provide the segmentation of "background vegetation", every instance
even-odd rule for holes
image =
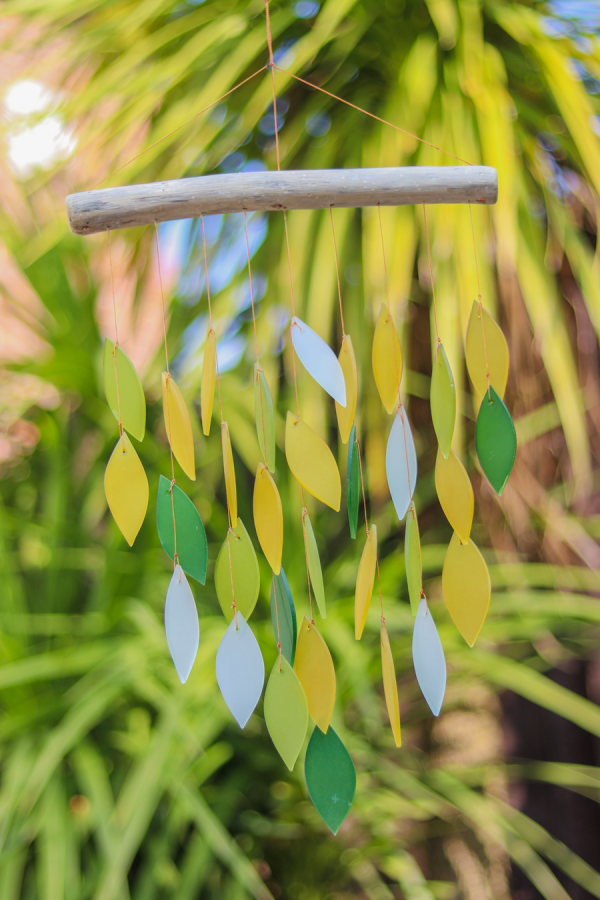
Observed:
[[[361,395],[358,427],[365,444],[370,511],[381,535],[383,599],[399,678],[404,745],[395,751],[382,698],[376,607],[359,644],[353,638],[353,592],[361,541],[349,541],[345,516],[311,509],[326,570],[328,617],[322,628],[338,668],[338,697],[334,721],[358,768],[354,808],[336,840],[329,835],[306,796],[301,764],[290,776],[268,739],[259,709],[242,735],[231,719],[216,687],[213,658],[225,627],[209,576],[227,527],[218,428],[205,440],[195,422],[198,481],[178,480],[202,513],[211,545],[207,588],[196,590],[202,641],[192,677],[182,690],[169,657],[161,619],[171,565],[158,543],[153,511],[159,474],[170,470],[158,390],[163,359],[157,269],[150,228],[112,236],[121,341],[143,375],[148,401],[148,432],[139,452],[151,484],[150,511],[133,550],[129,551],[106,509],[102,475],[117,434],[101,388],[102,336],[113,335],[106,237],[79,239],[68,233],[64,195],[91,187],[147,147],[154,146],[106,183],[111,185],[275,165],[270,75],[265,72],[204,114],[198,112],[267,61],[263,0],[6,0],[1,12],[3,90],[29,79],[38,84],[37,103],[4,105],[1,178],[0,579],[0,896],[5,900],[163,900],[262,898],[406,900],[598,897],[600,678],[599,656],[600,260],[596,242],[600,183],[600,26],[596,4],[454,0],[272,0],[272,24],[278,64],[463,158],[498,168],[501,194],[496,208],[474,210],[484,303],[498,318],[510,342],[511,362],[507,401],[516,421],[520,447],[510,484],[499,503],[479,477],[474,451],[474,409],[462,353],[466,321],[477,291],[468,209],[430,208],[439,329],[457,380],[461,412],[455,441],[477,489],[475,538],[490,563],[494,597],[477,648],[469,651],[449,620],[441,594],[440,571],[451,532],[436,501],[432,475],[436,446],[427,405],[433,328],[421,209],[382,210],[393,311],[404,345],[406,402],[418,441],[420,514],[426,587],[447,655],[449,682],[443,714],[433,721],[414,680],[410,650],[412,624],[404,576],[403,537],[387,495],[383,458],[388,425],[370,374],[371,329],[385,293],[377,218],[372,211],[336,211],[345,319],[359,358]],[[450,158],[277,73],[283,167],[451,164]],[[242,222],[235,216],[207,221],[224,406],[235,448],[241,516],[253,534],[250,498],[258,450],[252,420],[252,346]],[[279,215],[250,218],[261,356],[278,400],[278,477],[286,518],[284,561],[300,615],[307,610],[299,494],[282,456],[284,411],[292,402],[287,323],[290,289]],[[173,367],[190,403],[197,403],[207,313],[196,222],[164,226],[160,232]],[[341,339],[329,214],[301,212],[289,215],[295,296],[299,313],[335,347]],[[298,380],[303,416],[336,443],[333,410],[302,371]],[[253,621],[269,667],[276,653],[268,613],[269,570],[262,559],[263,591]],[[25,150],[53,132],[54,150],[36,166]]]

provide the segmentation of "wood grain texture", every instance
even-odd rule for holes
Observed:
[[[475,166],[418,167],[249,172],[213,175],[91,191],[69,195],[65,201],[70,228],[75,234],[87,235],[106,230],[148,225],[152,223],[208,215],[257,210],[268,211],[283,209],[324,209],[330,207],[360,207],[423,204],[496,203],[498,192],[497,171],[491,167]]]

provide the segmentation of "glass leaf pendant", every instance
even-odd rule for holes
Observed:
[[[270,472],[275,473],[275,425],[273,401],[266,377],[263,371],[259,368],[258,363],[254,363],[254,406],[257,435],[262,454]]]
[[[267,467],[259,463],[257,470],[253,498],[253,506],[254,522],[258,539],[264,554],[274,573],[279,574],[281,562],[283,543],[283,514],[281,501],[278,489]]]
[[[194,447],[191,423],[188,410],[181,392],[170,374],[163,372],[162,377],[163,411],[166,430],[173,454],[181,467],[190,480],[196,480]]]
[[[318,547],[309,515],[305,511],[304,516],[304,535],[305,549],[310,580],[310,582],[321,617],[326,619],[326,605],[323,576]]]
[[[342,443],[347,444],[354,422],[358,393],[358,374],[355,356],[350,336],[347,334],[343,336],[342,345],[338,359],[343,373],[346,391],[346,407],[342,406],[336,401],[335,405],[339,431]]]
[[[456,400],[454,380],[443,346],[440,342],[437,346],[432,368],[432,374],[430,396],[430,402],[433,425],[441,452],[446,459],[449,455],[454,431],[456,411]]]
[[[405,410],[401,408],[396,415],[389,436],[386,451],[386,470],[389,489],[396,512],[400,521],[404,518],[412,500],[416,485],[417,477],[417,458],[412,433]]]
[[[481,398],[487,391],[486,350],[491,384],[501,398],[504,396],[508,376],[509,364],[509,352],[505,336],[499,326],[485,309],[481,307],[485,332],[485,344],[484,340],[479,302],[474,300],[467,329],[465,357],[470,377],[477,392]]]
[[[184,573],[180,566],[176,566],[168,590],[165,605],[164,617],[167,642],[178,675],[182,684],[187,681],[197,654],[199,643],[199,622],[194,598]]]
[[[107,402],[117,421],[119,421],[119,408],[123,428],[139,441],[143,440],[145,432],[146,414],[146,405],[144,392],[140,379],[132,362],[120,346],[116,346],[110,339],[106,338],[104,356],[104,385]]]
[[[515,427],[509,412],[503,401],[492,386],[490,390],[491,400],[486,389],[477,418],[475,434],[476,449],[481,466],[488,480],[498,495],[502,494],[512,470],[516,456],[517,442]]]
[[[440,504],[450,524],[463,543],[469,540],[474,510],[474,495],[472,486],[466,470],[454,452],[450,450],[448,457],[444,458],[440,448],[438,448],[435,471],[435,482],[436,490]]]
[[[420,538],[417,515],[414,506],[408,510],[405,529],[405,568],[412,616],[417,616],[421,596],[422,580],[422,566],[421,561]]]
[[[318,727],[325,733],[328,729],[333,711],[336,692],[336,680],[333,662],[330,651],[315,624],[305,617],[299,633],[295,658],[295,670],[306,695],[309,713]]]
[[[173,517],[174,512],[177,537],[177,552],[178,560],[185,573],[204,585],[206,577],[208,556],[206,535],[202,520],[194,504],[177,485],[173,485],[173,496],[171,496],[171,482],[161,474],[159,481],[157,504],[157,527],[160,541],[166,553],[173,561],[175,548]]]
[[[238,519],[237,514],[237,491],[234,464],[230,437],[227,423],[222,421],[221,430],[223,461],[227,501],[232,528],[236,528]]]
[[[216,376],[216,337],[213,329],[209,328],[206,339],[205,346],[201,382],[201,413],[202,427],[204,435],[208,436],[210,432],[214,399]]]
[[[109,508],[118,526],[129,545],[132,546],[144,520],[148,505],[149,489],[147,477],[141,462],[126,432],[123,432],[108,462],[104,479],[105,492]]]
[[[366,539],[359,566],[357,577],[355,593],[355,637],[358,641],[362,635],[371,601],[377,562],[377,527],[373,523]]]
[[[231,622],[234,616],[233,609],[234,597],[236,609],[242,613],[247,622],[257,602],[260,586],[260,576],[258,562],[254,548],[242,520],[238,518],[236,527],[230,529],[220,550],[216,561],[214,577],[216,593],[224,615],[227,621]]]
[[[308,705],[304,690],[296,674],[285,657],[278,656],[270,675],[265,693],[264,704],[265,723],[277,751],[289,769],[293,769],[305,739],[308,722]]]
[[[352,805],[356,788],[356,772],[351,757],[331,725],[325,734],[320,729],[315,728],[308,745],[305,761],[305,776],[307,788],[311,799],[320,816],[333,834],[337,834]]]
[[[358,519],[360,500],[360,467],[358,443],[356,437],[356,428],[353,424],[350,434],[348,452],[347,475],[347,499],[348,515],[350,532],[352,539],[356,539],[358,524]]]
[[[372,356],[372,364],[376,385],[382,402],[387,412],[391,414],[395,411],[400,401],[399,392],[402,373],[402,355],[399,339],[392,319],[387,307],[383,305],[376,327],[373,341]]]
[[[439,716],[446,688],[446,666],[444,653],[434,621],[425,599],[421,599],[414,625],[412,646],[413,662],[418,683],[425,699],[434,715]]]
[[[400,715],[398,693],[394,662],[390,644],[389,637],[385,624],[381,624],[381,646],[382,668],[384,692],[388,713],[396,747],[401,747],[401,730]]]
[[[488,568],[479,550],[472,540],[461,542],[457,533],[454,533],[446,554],[442,575],[442,586],[445,600],[452,619],[462,636],[471,648],[474,644],[486,617],[491,597],[491,583]]]
[[[346,390],[344,376],[340,363],[329,345],[305,323],[293,316],[291,326],[292,340],[294,349],[304,367],[320,386],[342,407],[346,407]]]
[[[261,696],[265,677],[264,661],[257,640],[242,614],[238,611],[236,620],[232,620],[219,646],[216,657],[216,675],[220,690],[230,711],[242,729],[246,726]]]
[[[314,496],[336,511],[340,510],[341,494],[341,481],[336,461],[330,449],[317,433],[301,420],[296,418],[288,410],[286,423],[285,450],[289,468],[298,481]]]
[[[297,621],[295,607],[286,575],[282,566],[278,575],[273,575],[270,600],[271,618],[274,637],[279,649],[279,642],[281,645],[281,653],[293,667],[294,663],[297,639]]]

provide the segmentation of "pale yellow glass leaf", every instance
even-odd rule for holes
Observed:
[[[231,443],[227,422],[222,422],[221,429],[223,459],[224,473],[227,501],[232,528],[237,527],[237,491],[234,464]]]
[[[397,408],[399,401],[399,390],[402,372],[402,355],[399,339],[392,319],[386,305],[381,311],[374,335],[372,353],[372,363],[375,380],[381,400],[387,412],[392,413]]]
[[[188,410],[181,392],[170,374],[163,372],[162,377],[163,411],[167,434],[173,453],[179,464],[187,476],[192,480],[196,480],[194,447],[191,423]]]
[[[298,637],[295,659],[295,670],[304,690],[307,700],[309,713],[322,732],[327,732],[333,711],[336,692],[336,676],[330,651],[315,625],[305,616]]]
[[[146,474],[139,458],[127,434],[123,432],[110,458],[105,472],[104,485],[108,505],[119,528],[130,546],[132,546],[144,520],[148,504],[149,490]]]
[[[283,540],[283,516],[281,500],[277,487],[271,475],[265,465],[259,464],[256,475],[253,499],[253,507],[254,521],[258,539],[265,556],[274,573],[279,574],[281,567],[281,563]]]
[[[347,444],[355,416],[358,392],[358,376],[356,360],[350,336],[346,334],[343,338],[342,345],[339,356],[339,361],[344,377],[346,392],[346,407],[341,406],[336,400],[335,405],[338,425],[342,442]]]
[[[451,616],[457,628],[469,646],[473,646],[484,622],[489,606],[491,594],[491,584],[488,568],[480,552],[471,539],[466,543],[461,543],[458,535],[454,533],[446,554],[442,575],[442,585],[444,597]]]
[[[314,430],[288,411],[286,423],[285,449],[288,465],[293,475],[310,493],[335,510],[339,512],[341,497],[341,481],[336,461],[329,447]]]
[[[448,521],[463,543],[469,540],[474,510],[474,495],[472,486],[466,470],[452,449],[447,459],[438,447],[435,471],[435,484],[438,498]]]
[[[355,636],[358,641],[362,635],[371,600],[377,563],[377,527],[373,524],[366,539],[359,566],[355,592]]]
[[[264,713],[265,723],[275,747],[288,768],[292,770],[305,740],[308,723],[308,706],[304,690],[296,674],[284,656],[278,656],[268,681],[264,699]]]
[[[204,435],[208,436],[210,432],[214,399],[216,374],[216,341],[215,332],[210,328],[207,334],[203,363],[201,383],[201,413],[202,427]]]
[[[485,348],[478,300],[474,301],[467,328],[465,357],[470,377],[478,394],[482,397],[487,390],[486,361],[486,349],[491,383],[501,398],[503,398],[507,382],[509,366],[509,353],[506,339],[501,329],[495,321],[482,306],[483,326],[485,330]]]
[[[401,729],[399,703],[396,677],[393,657],[390,645],[388,633],[384,624],[382,622],[381,631],[381,644],[382,666],[383,682],[385,699],[391,726],[396,746],[401,747]]]

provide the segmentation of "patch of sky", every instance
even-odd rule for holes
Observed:
[[[588,93],[595,94],[600,94],[600,80],[591,74],[584,64],[580,60],[574,59],[570,59],[572,69],[575,74],[584,84]]]
[[[577,33],[596,33],[600,27],[600,3],[596,0],[552,0],[546,8],[550,15],[543,17],[542,22],[546,32],[553,36],[560,37],[567,35],[576,36]]]
[[[293,49],[294,46],[297,42],[298,38],[294,38],[283,41],[274,52],[273,56],[274,62],[277,65],[284,62],[288,65],[292,62],[295,57],[295,53]]]
[[[298,0],[298,2],[294,3],[292,8],[295,16],[301,19],[310,19],[317,15],[320,4],[314,0]]]
[[[245,154],[239,151],[236,151],[229,154],[221,161],[220,166],[221,170],[226,173],[236,172],[240,171],[246,162],[246,158]]]
[[[331,127],[331,119],[329,115],[322,113],[316,113],[308,116],[306,120],[306,131],[313,137],[321,137],[328,133]]]

